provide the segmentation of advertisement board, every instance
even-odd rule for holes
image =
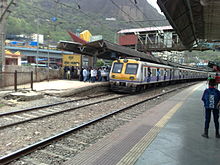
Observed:
[[[71,55],[63,55],[63,66],[80,66],[81,60],[81,55],[77,54],[73,54]]]

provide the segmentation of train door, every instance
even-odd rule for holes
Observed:
[[[173,78],[173,75],[174,69],[171,69],[170,72],[170,80],[174,79]]]
[[[150,67],[148,67],[147,72],[147,82],[150,82],[151,80],[152,75],[152,71]]]
[[[146,83],[148,76],[148,67],[144,66],[143,69],[143,81],[145,81]]]
[[[179,72],[179,79],[183,78],[182,77],[182,70],[178,70]]]
[[[160,69],[160,80],[162,80],[163,82],[164,78],[164,69]]]
[[[164,69],[164,82],[166,80],[167,74],[167,69]]]
[[[160,68],[157,68],[156,73],[157,81],[161,80],[160,79]]]
[[[171,80],[171,69],[168,69],[167,72],[167,80]]]
[[[144,80],[144,69],[143,64],[139,64],[141,72],[140,78],[142,79],[139,81],[143,82]],[[137,77],[138,75],[139,71],[138,73],[137,71]]]

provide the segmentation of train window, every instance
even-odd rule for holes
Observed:
[[[174,76],[177,76],[175,77],[179,76],[179,70],[175,70],[174,72]]]
[[[136,74],[137,72],[138,64],[127,64],[127,65],[126,69],[125,74]]]
[[[114,63],[113,69],[112,72],[115,73],[121,73],[123,65],[122,63]]]
[[[156,69],[152,69],[152,76],[156,76],[157,74],[156,75],[157,71]]]
[[[162,68],[160,71],[160,76],[164,76],[164,70]]]
[[[168,69],[166,69],[165,75],[168,76],[170,76],[170,70]]]

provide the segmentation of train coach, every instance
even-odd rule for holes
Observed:
[[[158,84],[167,84],[174,83],[178,81],[183,81],[200,80],[205,79],[208,77],[208,73],[205,71],[196,70],[170,66],[153,63],[140,61],[141,60],[131,59],[118,59],[113,62],[112,65],[109,77],[111,90],[115,91],[126,92],[138,92],[147,88],[148,86]]]

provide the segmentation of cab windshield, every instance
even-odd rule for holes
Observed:
[[[126,69],[125,74],[136,74],[137,72],[138,64],[127,64],[127,65]]]
[[[112,72],[115,73],[121,73],[123,65],[122,63],[114,63],[113,69]]]

